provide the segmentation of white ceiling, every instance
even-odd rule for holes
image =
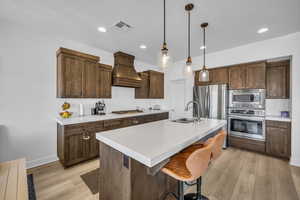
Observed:
[[[162,10],[163,0],[48,0],[0,0],[0,19],[27,27],[42,33],[65,37],[82,42],[112,52],[120,50],[133,54],[140,60],[156,64],[162,43],[163,29],[163,14]],[[202,53],[199,48],[202,42],[202,33],[199,25],[204,22],[209,22],[207,33],[207,41],[208,51],[212,52],[287,34],[300,31],[300,0],[193,0],[189,1],[183,0],[167,0],[167,43],[174,61],[185,59],[187,50],[187,17],[184,8],[185,4],[191,2],[195,4],[195,8],[192,12],[191,20],[192,48],[192,57]],[[131,31],[123,33],[114,31],[109,27],[121,20],[135,27]],[[270,31],[261,35],[255,32],[262,27],[268,27]],[[98,26],[108,27],[108,33],[100,33],[96,30]],[[144,50],[139,49],[139,44],[146,44],[148,48]]]

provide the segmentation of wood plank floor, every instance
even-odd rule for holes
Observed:
[[[211,165],[207,173],[203,178],[203,188],[204,194],[212,200],[300,200],[300,168],[292,167],[285,161],[267,156],[251,152],[230,148],[228,148],[216,162]],[[34,178],[37,195],[37,200],[99,200],[99,194],[93,195],[83,181],[80,176],[99,167],[99,160],[93,160],[73,167],[65,170],[59,163],[40,169],[34,171]],[[192,191],[196,188],[190,187],[187,191]]]

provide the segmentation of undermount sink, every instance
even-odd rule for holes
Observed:
[[[191,123],[195,122],[195,119],[193,118],[178,118],[180,119],[173,120],[173,122],[182,123]]]

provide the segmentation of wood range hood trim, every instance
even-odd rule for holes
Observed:
[[[132,55],[127,54],[122,52],[118,52],[114,53],[114,66],[112,76],[113,74],[113,86],[128,87],[137,88],[141,87],[142,81],[141,77],[139,76],[134,67],[134,60],[136,58]]]

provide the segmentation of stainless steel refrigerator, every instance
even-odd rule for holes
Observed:
[[[222,119],[227,120],[228,95],[228,91],[226,83],[222,85],[218,85],[200,86],[195,86],[194,89],[193,96],[193,100],[199,103],[200,107],[200,116],[201,118]],[[196,116],[197,116],[198,109],[194,106],[193,112],[195,117]]]
[[[194,87],[193,98],[193,100],[199,103],[200,109],[200,116],[201,118],[222,119],[227,121],[228,98],[228,89],[226,83],[221,85],[197,86]],[[198,109],[194,106],[193,109],[193,116],[197,116]],[[227,148],[227,137],[224,142],[223,148]],[[227,127],[226,125],[226,129],[227,131]]]

